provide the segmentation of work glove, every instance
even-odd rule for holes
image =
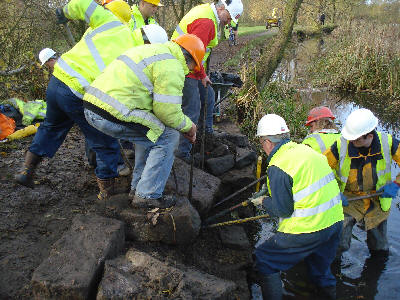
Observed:
[[[252,195],[251,199],[254,199],[258,197],[267,195],[267,191],[268,192],[266,184],[264,184],[260,187],[262,188],[259,190],[260,191],[253,194]]]
[[[340,195],[342,202],[342,206],[343,206],[347,207],[349,204],[348,202],[348,198],[342,193],[340,193]]]
[[[250,200],[253,205],[256,206],[262,205],[263,201],[265,197],[266,196],[260,196],[256,198],[251,198]]]
[[[68,20],[65,16],[62,8],[58,8],[56,9],[57,23],[60,24],[65,24],[69,21]]]
[[[400,186],[399,184],[395,182],[390,182],[392,183],[387,184],[379,189],[377,192],[382,192],[384,193],[380,196],[383,198],[395,198],[397,195],[399,188],[400,190]]]

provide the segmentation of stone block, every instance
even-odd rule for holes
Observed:
[[[230,170],[234,167],[235,163],[233,155],[225,155],[225,156],[214,158],[208,159],[206,162],[207,169],[215,176],[219,176]]]

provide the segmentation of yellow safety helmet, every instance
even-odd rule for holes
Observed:
[[[108,9],[124,23],[128,23],[131,17],[131,9],[129,5],[129,4],[122,0],[115,0],[104,4],[106,5],[103,6]]]
[[[142,0],[144,1],[152,4],[158,6],[163,6],[160,2],[162,1],[158,0]]]

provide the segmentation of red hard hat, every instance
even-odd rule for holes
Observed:
[[[309,113],[307,118],[307,122],[305,124],[306,126],[310,126],[310,124],[314,121],[318,120],[322,118],[329,118],[333,120],[335,119],[332,112],[328,107],[324,106],[320,106],[320,107],[313,108]]]

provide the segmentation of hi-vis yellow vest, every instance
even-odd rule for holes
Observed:
[[[176,28],[171,38],[172,39],[184,34],[188,34],[187,26],[197,19],[206,18],[210,19],[214,22],[215,28],[215,36],[206,47],[206,52],[203,59],[203,65],[206,70],[206,62],[211,52],[211,48],[212,48],[218,45],[218,26],[216,18],[210,4],[203,4],[195,7],[190,10],[182,19]]]
[[[136,5],[132,5],[131,8],[132,13],[131,14],[131,18],[128,24],[132,32],[133,30],[139,29],[144,26],[146,25],[145,21],[139,9]],[[157,23],[153,17],[149,17],[148,20],[148,24],[157,24]]]
[[[377,132],[379,139],[381,147],[381,151],[383,159],[378,160],[376,165],[377,181],[375,190],[379,190],[384,185],[391,181],[391,168],[392,158],[391,154],[392,140],[392,135],[385,133]],[[339,178],[339,184],[341,191],[345,190],[346,185],[350,171],[351,159],[348,155],[348,146],[349,142],[342,137],[341,137],[337,144],[339,155],[339,161],[337,169],[337,173]],[[380,197],[380,204],[383,211],[387,211],[390,209],[391,205],[392,198],[384,198]]]
[[[170,127],[182,132],[188,132],[192,126],[191,120],[181,110],[182,96],[182,91],[184,84],[185,74],[189,72],[180,46],[173,42],[168,42],[163,44],[154,44],[135,47],[125,52],[106,68],[104,72],[98,76],[88,89],[83,100],[88,102],[106,111],[116,118],[125,122],[139,123],[149,128],[147,136],[151,141],[155,142],[163,132],[166,126]]]
[[[269,166],[276,166],[292,177],[293,181],[293,185],[292,189],[294,204],[294,211],[290,217],[286,218],[280,218],[278,231],[293,234],[309,233],[318,231],[327,228],[335,223],[344,220],[343,210],[340,195],[340,191],[334,175],[324,156],[304,145],[289,142],[281,146],[271,159]],[[267,179],[268,190],[271,195],[269,182]]]
[[[107,65],[122,53],[128,49],[136,46],[132,37],[132,33],[127,25],[122,24],[115,15],[92,0],[71,0],[63,9],[65,16],[70,19],[74,19],[85,20],[90,26],[81,39],[74,47],[60,57],[55,65],[53,75],[66,84],[77,97],[82,98],[85,90],[104,69]]]
[[[340,133],[323,133],[315,132],[306,136],[302,143],[303,144],[308,145],[313,149],[318,152],[322,154],[340,137]]]

